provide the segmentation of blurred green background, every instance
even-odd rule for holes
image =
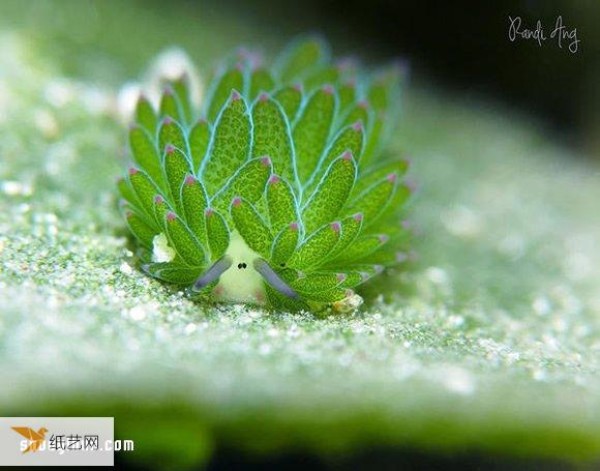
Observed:
[[[115,415],[118,437],[136,439],[136,452],[118,455],[119,466],[141,469],[305,467],[339,469],[386,467],[393,469],[596,469],[600,453],[600,252],[597,88],[598,64],[595,4],[511,2],[499,6],[398,5],[378,0],[365,6],[356,2],[305,2],[299,7],[270,2],[230,2],[2,1],[0,9],[0,406],[4,415]],[[125,125],[119,122],[119,95],[124,84],[141,78],[159,52],[178,45],[193,59],[205,81],[217,59],[242,43],[262,47],[268,55],[280,49],[296,32],[320,31],[330,38],[336,55],[354,54],[371,66],[401,55],[410,60],[414,74],[401,102],[402,117],[388,150],[412,157],[411,178],[418,183],[409,218],[416,231],[417,261],[366,289],[367,306],[354,316],[320,319],[308,314],[271,313],[242,306],[206,306],[190,303],[183,295],[138,273],[116,205],[115,178],[122,172],[126,155]],[[549,43],[542,46],[507,41],[507,14],[522,14],[528,24],[563,14],[567,23],[581,29],[582,52],[573,57]]]

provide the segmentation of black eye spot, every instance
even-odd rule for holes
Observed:
[[[247,264],[244,262],[243,261],[242,265],[244,269],[247,268]]]
[[[237,265],[238,269],[241,269],[242,267],[242,263],[240,263]]]

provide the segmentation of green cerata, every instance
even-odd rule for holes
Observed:
[[[385,151],[384,141],[393,124],[403,72],[396,63],[367,75],[349,60],[333,61],[323,40],[311,37],[293,41],[272,64],[266,64],[256,53],[242,52],[227,60],[210,83],[202,104],[198,109],[192,104],[190,85],[186,76],[165,83],[157,108],[142,94],[136,105],[134,122],[129,133],[132,165],[119,183],[122,213],[136,241],[142,270],[151,277],[183,287],[191,297],[222,302],[258,304],[284,309],[317,311],[326,308],[341,312],[356,309],[363,300],[354,290],[385,270],[405,261],[410,236],[400,219],[410,191],[403,179],[408,162]]]

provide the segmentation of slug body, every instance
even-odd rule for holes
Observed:
[[[157,110],[144,96],[139,99],[129,137],[133,164],[119,184],[123,216],[138,243],[142,269],[152,277],[187,288],[190,296],[209,297],[218,301],[269,305],[283,308],[317,310],[329,305],[338,310],[354,310],[361,302],[352,289],[405,259],[409,236],[400,221],[402,207],[410,192],[401,180],[408,163],[393,156],[382,156],[382,141],[390,127],[401,76],[399,68],[390,67],[364,78],[357,69],[346,62],[331,64],[326,46],[318,39],[310,38],[292,43],[271,68],[263,66],[253,53],[242,52],[216,75],[200,110],[192,105],[186,77],[166,84]]]
[[[253,262],[261,256],[253,251],[246,243],[236,230],[231,235],[230,243],[225,256],[232,261],[230,269],[226,270],[222,275],[214,290],[215,298],[220,301],[259,304],[265,304],[266,300],[266,295],[263,277],[254,269]]]

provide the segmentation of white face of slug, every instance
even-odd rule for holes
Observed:
[[[266,300],[263,277],[253,268],[253,261],[260,256],[249,247],[236,230],[231,235],[230,243],[228,248],[226,254],[232,261],[231,267],[221,275],[218,283],[214,290],[214,295],[218,301],[234,303],[244,303],[265,304]]]

